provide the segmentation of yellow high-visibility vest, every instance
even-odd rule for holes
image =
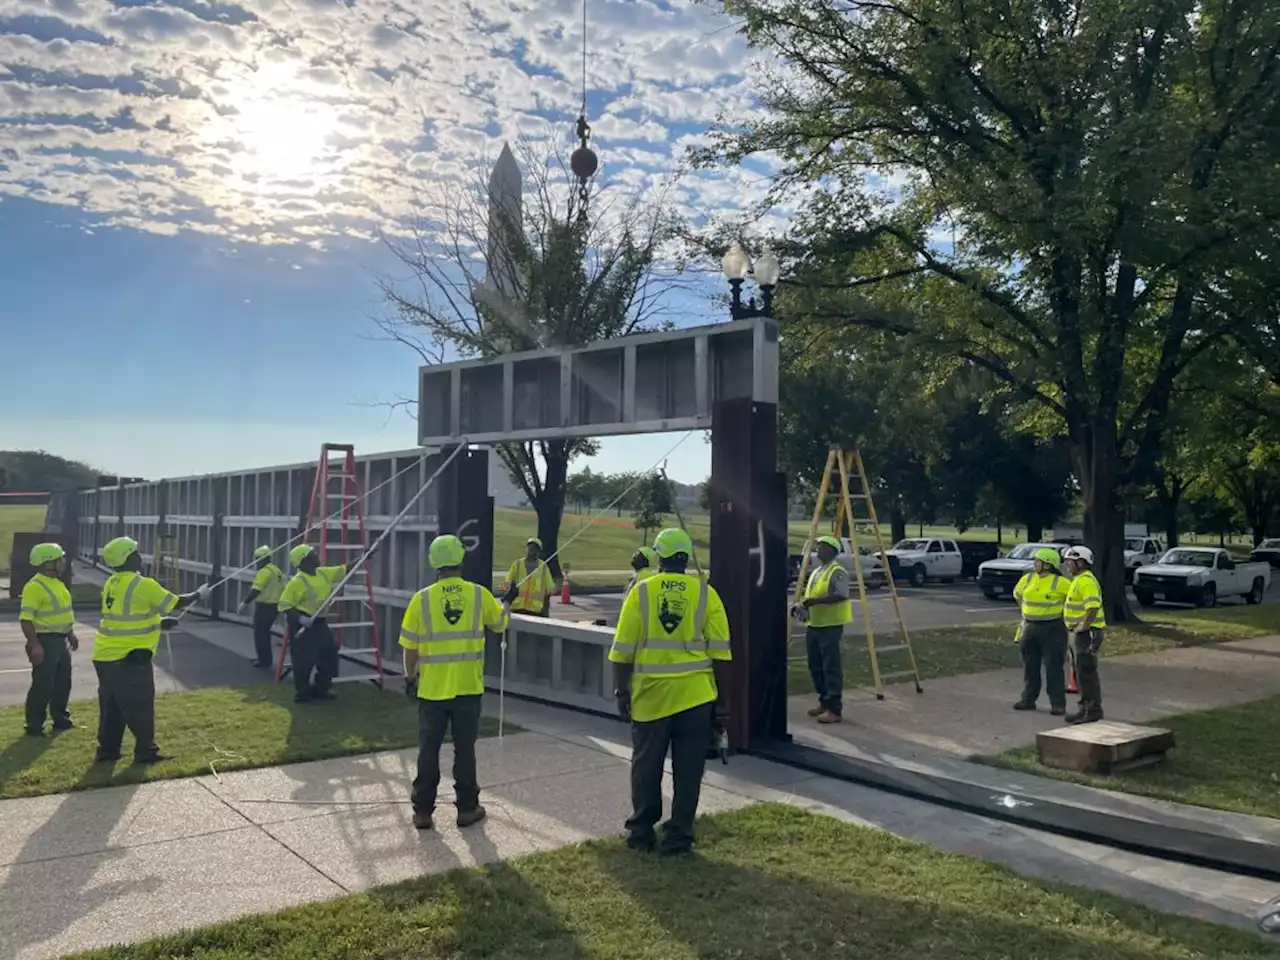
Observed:
[[[1051,622],[1062,619],[1069,583],[1067,579],[1056,573],[1041,575],[1032,572],[1024,575],[1015,588],[1014,597],[1020,602],[1023,619],[1030,622],[1039,621]]]
[[[726,612],[719,594],[698,576],[660,572],[639,583],[625,598],[609,655],[611,662],[634,664],[631,685],[631,717],[638,722],[653,721],[716,700],[717,690],[711,661],[731,659],[730,639]]]
[[[257,591],[258,595],[255,599],[256,603],[273,604],[278,603],[283,592],[285,583],[283,572],[273,563],[268,563],[258,570],[252,582],[252,589]]]
[[[103,585],[100,625],[96,633],[92,660],[110,662],[121,660],[135,650],[145,649],[154,654],[159,644],[162,618],[175,609],[179,598],[153,579],[134,572],[116,572]]]
[[[346,573],[346,564],[333,566],[318,567],[314,575],[297,571],[285,586],[278,601],[279,611],[284,612],[295,610],[304,615],[314,616],[328,599],[336,585]]]
[[[842,603],[818,605],[808,608],[809,618],[808,623],[812,626],[818,627],[843,625],[852,622],[852,606],[851,599],[845,599]],[[806,587],[805,598],[820,598],[830,596],[831,579],[840,565],[838,559],[810,574]]]
[[[74,625],[74,615],[71,595],[63,580],[37,573],[25,584],[21,595],[19,620],[32,622],[37,634],[70,634]]]
[[[530,574],[526,573],[525,560],[521,559],[513,563],[509,569],[500,591],[504,596],[512,585],[519,585],[519,593],[511,604],[514,612],[541,613],[546,599],[555,592],[554,581],[549,568],[545,561],[539,560],[536,569]]]
[[[1097,611],[1092,627],[1096,629],[1106,628],[1106,623],[1102,600],[1100,585],[1092,571],[1084,570],[1072,580],[1064,605],[1064,618],[1068,627],[1073,630],[1084,622],[1087,611],[1091,609]]]
[[[499,633],[506,630],[508,617],[501,605],[488,589],[455,576],[442,579],[414,595],[403,617],[399,640],[400,646],[418,652],[417,696],[427,700],[447,700],[466,695],[478,695],[484,692],[484,657],[486,629]]]

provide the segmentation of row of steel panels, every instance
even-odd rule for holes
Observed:
[[[102,546],[118,534],[137,540],[149,571],[155,557],[158,532],[172,536],[182,591],[191,591],[201,583],[231,578],[199,612],[247,622],[235,610],[248,591],[254,572],[238,569],[251,563],[254,548],[264,544],[277,550],[275,560],[288,571],[285,546],[296,541],[306,522],[316,471],[315,461],[249,471],[130,483],[80,491],[76,523],[79,555],[86,561],[97,562]],[[437,491],[434,485],[421,496],[369,563],[384,648],[390,646],[408,598],[430,580],[427,549],[438,528]],[[369,542],[381,535],[441,465],[442,455],[419,449],[357,457],[357,473]],[[344,636],[344,646],[367,646],[368,629]],[[364,581],[358,577],[347,592]]]

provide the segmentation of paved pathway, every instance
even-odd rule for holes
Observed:
[[[960,756],[998,752],[1017,746],[1034,744],[1036,732],[1060,727],[1062,721],[1049,715],[1047,699],[1042,692],[1039,711],[1025,714],[1011,710],[1021,691],[1021,670],[1010,669],[925,681],[923,694],[916,694],[911,683],[886,686],[884,701],[877,701],[869,688],[846,691],[845,723],[819,728],[804,712],[816,702],[810,695],[789,698],[790,731],[800,738],[811,732],[840,739],[866,741],[868,735],[895,740],[900,747]],[[1227,706],[1280,694],[1280,636],[1260,638],[1103,659],[1101,669],[1106,717],[1140,724],[1173,714]],[[1074,709],[1076,697],[1069,695],[1069,705]]]
[[[526,731],[480,746],[480,767],[490,820],[465,832],[446,821],[436,833],[419,834],[411,828],[407,791],[413,768],[412,751],[400,751],[209,777],[0,802],[0,959],[35,960],[339,895],[420,874],[506,858],[619,832],[628,807],[627,729],[617,721],[509,700],[506,714]],[[790,802],[816,812],[879,827],[947,849],[1003,863],[1020,873],[1106,889],[1161,909],[1251,928],[1253,911],[1275,893],[1272,885],[1177,865],[947,810],[740,756],[727,766],[711,765],[702,797],[704,812],[730,810],[758,800]]]

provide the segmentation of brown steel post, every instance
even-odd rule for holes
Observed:
[[[712,471],[709,488],[711,535],[711,582],[726,605],[733,652],[729,734],[731,747],[736,750],[764,741],[787,737],[786,692],[787,518],[785,477],[777,471],[777,405],[738,399],[717,402],[712,415]]]
[[[489,451],[485,449],[468,449],[459,454],[440,476],[433,489],[424,495],[424,499],[435,495],[440,533],[456,534],[468,549],[461,573],[465,579],[491,588],[494,556],[494,511],[493,498],[489,496]],[[428,461],[427,469],[429,477],[437,468],[433,461]],[[446,458],[453,452],[453,448],[444,448],[439,456]]]

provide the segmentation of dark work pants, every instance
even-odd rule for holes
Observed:
[[[133,733],[135,740],[134,756],[137,761],[149,758],[159,753],[155,740],[155,687],[151,651],[135,650],[120,661],[94,661],[99,683],[99,716],[98,739],[100,756],[119,757],[126,727]]]
[[[412,785],[411,800],[415,813],[430,815],[434,811],[440,778],[439,755],[447,730],[451,729],[454,755],[453,772],[456,806],[460,812],[470,812],[479,805],[476,754],[482,699],[481,695],[466,695],[447,700],[419,699],[419,742],[418,771]]]
[[[670,817],[664,825],[662,845],[669,849],[686,849],[693,844],[694,827],[708,748],[708,734],[714,718],[714,704],[708,703],[653,721],[632,723],[633,754],[631,764],[631,785],[633,813],[626,823],[629,839],[634,843],[647,846],[655,841],[655,827],[663,814],[661,786],[665,759],[670,750],[673,780],[673,798]]]
[[[1086,715],[1098,715],[1102,714],[1101,687],[1098,669],[1098,651],[1103,642],[1105,630],[1095,629],[1088,632],[1074,633],[1075,663],[1081,706]]]
[[[1023,621],[1020,648],[1024,670],[1024,686],[1021,701],[1030,704],[1035,703],[1041,691],[1041,672],[1043,668],[1049,700],[1052,707],[1065,709],[1066,701],[1065,678],[1065,664],[1067,645],[1066,624],[1060,619],[1052,621]]]
[[[278,608],[276,603],[255,603],[253,622],[253,631],[256,659],[260,662],[269,664],[272,660],[272,628],[278,616]]]
[[[338,670],[338,658],[334,635],[323,618],[312,621],[310,628],[295,630],[291,641],[293,673],[297,698],[304,700],[322,696],[327,693]],[[314,670],[314,682],[311,676]]]
[[[52,633],[39,633],[37,639],[43,649],[43,659],[40,665],[31,668],[31,683],[25,704],[26,726],[28,730],[42,730],[47,712],[50,719],[55,723],[69,720],[68,705],[70,696],[72,676],[71,655],[65,635]]]
[[[843,672],[841,654],[843,625],[821,626],[809,625],[806,630],[806,645],[808,664],[813,684],[822,706],[835,715],[842,715]]]

